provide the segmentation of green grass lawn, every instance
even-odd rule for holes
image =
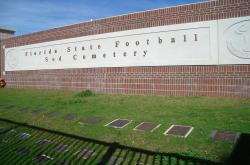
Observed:
[[[209,138],[210,133],[214,130],[230,131],[250,133],[250,99],[245,99],[212,97],[171,97],[149,96],[133,96],[97,94],[87,97],[76,97],[77,92],[71,91],[38,90],[24,89],[9,89],[0,89],[0,103],[18,106],[10,110],[0,109],[0,118],[8,119],[19,122],[26,123],[48,129],[55,130],[88,138],[109,142],[117,142],[120,144],[153,151],[175,153],[213,161],[217,162],[221,162],[228,158],[235,144],[229,142],[213,141]],[[79,119],[71,121],[64,121],[63,117],[47,118],[44,113],[36,115],[29,112],[39,108],[47,109],[45,113],[53,111],[58,111],[65,115],[71,113],[79,114],[80,118],[95,117],[103,118],[102,122],[95,125],[79,125]],[[195,127],[193,131],[187,138],[183,138],[163,135],[166,129],[173,124],[186,125]],[[134,131],[133,128],[143,121],[152,122],[162,125],[153,132],[142,132]],[[132,123],[122,129],[116,129],[103,126],[117,118],[122,118],[131,119]],[[23,113],[17,110],[24,107],[28,107],[32,110]],[[0,129],[5,125],[0,124]]]

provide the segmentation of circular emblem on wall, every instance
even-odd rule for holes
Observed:
[[[18,64],[19,60],[18,60],[17,56],[15,56],[12,52],[14,51],[11,50],[7,52],[6,55],[6,62],[8,66],[12,69],[16,68],[16,67]]]
[[[243,20],[245,21],[238,22],[232,25],[225,30],[225,32],[224,36],[226,36],[226,42],[227,50],[233,55],[239,58],[246,59],[250,59],[250,20]]]

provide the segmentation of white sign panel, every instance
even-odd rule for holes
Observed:
[[[156,27],[133,30],[96,35],[73,38],[23,46],[5,49],[5,71],[53,69],[80,68],[109,67],[149,66],[182,65],[214,65],[230,63],[250,63],[249,58],[249,49],[246,45],[238,44],[240,40],[245,43],[249,43],[249,17],[241,18],[216,21],[211,21],[174,25]],[[242,35],[232,36],[236,34],[231,29],[240,27],[239,31]],[[242,41],[239,36],[245,36]],[[228,45],[233,45],[232,51]],[[238,26],[237,22],[244,22]],[[218,35],[218,24],[220,29]]]

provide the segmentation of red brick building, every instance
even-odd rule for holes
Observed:
[[[166,27],[182,27],[189,26],[189,23],[193,23],[198,26],[199,25],[214,23],[214,28],[221,22],[212,22],[216,20],[221,21],[235,18],[239,18],[244,24],[240,24],[239,31],[246,34],[249,38],[249,31],[245,30],[249,26],[250,6],[250,0],[218,0],[159,9],[96,20],[88,22],[61,27],[6,39],[1,42],[1,76],[6,80],[8,88],[28,88],[51,89],[89,89],[98,92],[117,94],[132,94],[178,96],[207,96],[250,97],[250,67],[248,49],[243,48],[244,52],[238,52],[240,57],[239,62],[233,63],[223,57],[223,59],[218,59],[213,55],[214,47],[209,50],[212,62],[207,65],[202,63],[183,63],[176,65],[170,62],[164,65],[164,61],[161,65],[140,65],[140,59],[137,64],[125,65],[114,64],[111,68],[102,64],[98,67],[71,67],[47,68],[11,70],[6,69],[6,50],[18,47],[80,37],[89,37],[97,35],[104,35],[115,32],[127,34],[127,31],[138,31],[142,29],[146,29]],[[196,31],[191,35],[181,34],[183,43],[190,40],[193,42],[205,36],[196,36]],[[37,52],[32,52],[26,51],[22,56],[35,56]],[[209,30],[208,33],[212,33],[216,35],[219,41],[221,39],[219,33]],[[65,52],[68,49],[78,49],[73,46],[65,46]],[[72,61],[80,58],[77,54],[72,55]],[[177,41],[178,43],[178,38],[170,38],[169,43]],[[122,40],[114,40],[114,44],[120,45]],[[161,37],[157,36],[154,40],[160,42]],[[146,45],[148,41],[146,39],[141,41]],[[102,48],[96,45],[96,51]],[[213,60],[218,61],[223,63],[213,63]],[[135,39],[135,47],[138,43]],[[102,53],[102,59],[106,54]],[[170,34],[180,35],[173,32]],[[219,56],[222,51],[218,51]],[[95,58],[93,53],[91,58]],[[81,58],[85,57],[82,53]],[[220,24],[224,26],[225,22]],[[166,37],[169,33],[164,34]],[[199,52],[199,47],[196,51]],[[142,57],[144,52],[141,52]]]

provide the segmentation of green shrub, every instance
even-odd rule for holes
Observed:
[[[87,97],[92,96],[95,94],[90,90],[86,90],[82,91],[76,94],[76,97]]]

